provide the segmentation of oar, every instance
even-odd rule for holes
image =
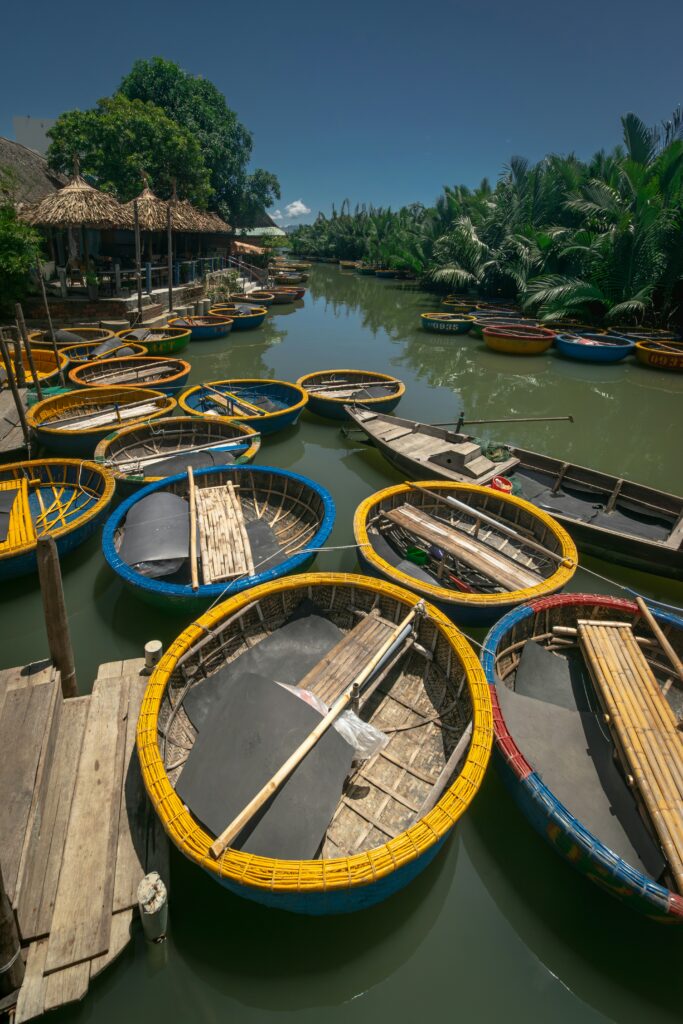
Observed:
[[[413,620],[423,613],[423,602],[419,602],[396,627],[377,652],[335,702],[313,731],[302,742],[281,767],[233,820],[214,842],[210,848],[210,852],[215,858],[219,857],[259,810],[284,782],[352,700],[358,695],[360,689],[393,651],[397,645],[412,631]]]
[[[265,415],[265,410],[241,398],[237,395],[228,391],[222,392],[207,383],[201,386],[206,390],[212,392],[213,400],[218,404],[222,405],[228,409],[230,405],[228,399],[232,399],[232,404],[237,406],[247,412],[251,412],[257,415]]]
[[[650,609],[642,597],[636,596],[636,602],[641,613],[660,645],[679,678],[683,684],[683,664],[653,615]]]
[[[122,462],[118,468],[128,465],[148,466],[168,458],[186,455],[202,451],[230,452],[242,448],[248,448],[260,434],[255,433],[251,435],[244,435],[244,437],[221,441],[219,440],[194,447],[178,450],[171,449],[167,452],[154,452],[149,456],[136,459],[130,457],[126,462]],[[112,460],[107,464],[116,465]]]
[[[187,471],[188,488],[190,541],[189,546],[191,581],[192,589],[196,591],[199,587],[197,561],[196,536],[196,518],[195,485],[192,467],[188,466]]]
[[[546,422],[565,421],[574,422],[573,415],[546,417],[519,417],[476,420],[465,420],[463,412],[457,421],[441,422],[430,425],[439,427],[450,426],[455,426],[459,432],[464,425],[476,425],[498,423]]]
[[[574,564],[572,560],[552,551],[538,542],[522,535],[510,527],[463,502],[452,497],[442,495],[421,486],[417,483],[406,481],[406,485],[450,506],[465,512],[472,517],[486,523],[494,528],[499,532],[514,539],[523,544],[551,558],[559,564]]]

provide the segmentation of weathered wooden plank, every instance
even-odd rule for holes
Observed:
[[[112,921],[109,950],[101,956],[94,958],[90,963],[90,978],[92,979],[98,975],[118,957],[131,940],[131,929],[134,913],[131,908],[114,914]]]
[[[23,942],[48,933],[52,919],[75,783],[79,756],[81,750],[90,697],[84,696],[61,702],[59,728],[46,792],[27,838],[26,856],[20,889],[17,912],[20,931]]]
[[[125,727],[128,693],[126,676],[117,681],[113,679],[96,681],[91,697],[65,845],[63,864],[58,885],[46,964],[49,973],[105,953],[109,947],[121,789],[121,775],[126,731]]]
[[[303,689],[309,690],[330,705],[343,692],[395,628],[394,624],[387,623],[379,618],[377,610],[373,610],[366,616],[335,645],[307,674],[298,685]]]
[[[114,913],[137,905],[136,891],[139,883],[146,872],[147,831],[150,825],[150,806],[141,777],[135,744],[135,737],[139,710],[148,679],[135,673],[130,680],[126,735],[122,776],[121,799],[113,906]]]
[[[9,690],[6,694],[0,721],[0,749],[3,753],[0,762],[0,858],[6,890],[10,900],[14,902],[20,863],[46,727],[54,707],[55,683],[51,683]]]
[[[48,942],[46,938],[31,943],[28,952],[24,980],[19,993],[14,1020],[16,1024],[21,1024],[25,1021],[30,1020],[43,1014],[45,1003],[45,995],[47,980],[43,974]]]
[[[45,976],[45,1011],[63,1006],[69,1003],[83,999],[87,993],[90,976],[90,961],[85,961],[70,966]]]

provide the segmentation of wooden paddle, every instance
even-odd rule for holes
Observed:
[[[195,485],[192,467],[187,466],[188,491],[189,513],[190,522],[189,526],[190,530],[190,535],[189,542],[191,579],[192,589],[196,591],[199,587],[197,560],[196,532],[197,526],[196,516]]]
[[[406,633],[411,631],[413,620],[423,613],[424,604],[420,601],[396,627],[376,653],[335,702],[313,731],[302,742],[280,768],[218,837],[210,847],[210,851],[214,858],[218,858],[249,822],[255,814],[279,788],[352,700],[358,695],[360,689],[374,673]]]
[[[651,611],[644,600],[641,596],[636,596],[636,602],[641,613],[660,645],[678,676],[679,680],[683,683],[683,664],[659,625]]]

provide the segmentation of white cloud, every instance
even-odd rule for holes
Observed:
[[[294,219],[309,214],[311,211],[304,203],[301,198],[286,205],[285,210],[285,215],[289,218]]]
[[[279,221],[283,219],[283,213],[277,208],[275,211],[269,214],[271,218],[275,221]]]

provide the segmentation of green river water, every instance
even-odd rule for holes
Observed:
[[[408,889],[376,908],[349,917],[308,919],[271,911],[231,895],[172,850],[170,939],[161,947],[146,948],[140,936],[92,986],[84,1004],[52,1014],[52,1021],[118,1022],[327,1021],[354,1024],[390,1019],[398,1024],[440,1018],[479,1021],[672,1021],[681,1019],[683,934],[640,919],[567,868],[529,828],[491,770],[480,794],[443,853]],[[322,264],[311,271],[305,303],[275,308],[262,328],[189,348],[193,382],[237,376],[295,379],[312,370],[341,367],[376,369],[401,377],[408,389],[396,413],[425,421],[455,420],[463,407],[471,418],[573,414],[576,423],[521,424],[481,429],[484,437],[517,443],[678,493],[683,487],[680,455],[682,378],[634,365],[598,366],[565,361],[553,354],[532,358],[498,355],[470,337],[442,337],[421,331],[418,313],[440,308],[437,301],[408,284],[357,276]],[[63,562],[63,575],[81,691],[89,690],[99,663],[140,655],[145,641],[157,637],[167,644],[186,623],[140,604],[107,569],[96,537]],[[309,475],[331,490],[338,510],[331,545],[351,544],[353,509],[371,492],[402,478],[374,450],[340,434],[339,425],[304,414],[299,426],[265,441],[258,461]],[[46,656],[40,596],[34,578],[6,584],[0,597],[1,668],[25,663]],[[570,589],[619,593],[619,583],[658,599],[683,605],[681,585],[587,559],[584,565],[614,582],[602,581],[579,569]],[[357,565],[353,550],[321,554],[313,568],[355,570]]]

